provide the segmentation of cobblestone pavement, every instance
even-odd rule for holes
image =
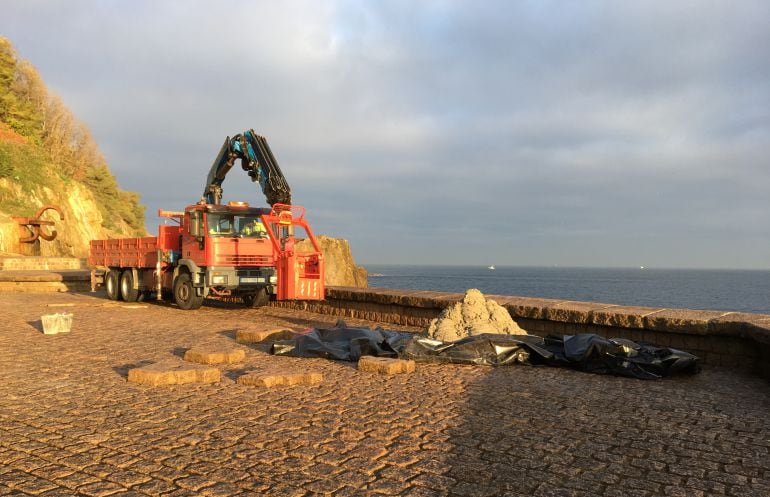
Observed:
[[[269,356],[264,345],[249,346],[245,364],[226,367],[220,384],[149,387],[125,382],[129,366],[182,355],[185,350],[207,339],[231,340],[236,329],[330,325],[333,318],[272,308],[247,309],[219,304],[188,312],[152,302],[133,309],[85,294],[0,294],[0,495],[89,496],[219,496],[272,495],[279,496],[438,495],[635,496],[770,495],[770,386],[766,381],[727,370],[707,369],[698,375],[652,382],[586,374],[569,370],[520,366],[497,368],[423,364],[411,375],[384,376],[358,372],[353,365],[317,359],[298,359]],[[323,371],[325,378],[321,385],[266,389],[239,385],[234,380],[245,371],[282,369]],[[40,315],[65,310],[75,313],[72,333],[46,337],[38,330]],[[51,307],[46,304],[76,304],[71,307]]]

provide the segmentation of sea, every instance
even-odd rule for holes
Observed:
[[[485,294],[517,296],[595,302],[635,306],[731,311],[770,314],[770,270],[725,270],[626,268],[517,267],[445,266],[374,265],[365,265],[369,273],[369,287],[376,288],[426,290],[463,293],[470,288],[476,288]]]

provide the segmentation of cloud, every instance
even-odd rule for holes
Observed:
[[[93,130],[122,186],[140,192],[148,208],[148,226],[157,207],[177,208],[200,197],[205,176],[225,136],[251,128],[267,136],[298,201],[306,205],[316,230],[350,239],[358,258],[367,262],[542,264],[636,265],[641,257],[664,266],[769,267],[765,256],[751,246],[770,243],[770,222],[763,194],[770,188],[770,65],[769,4],[757,1],[723,4],[695,2],[481,2],[258,2],[47,2],[6,0],[0,29],[41,72],[45,80]],[[226,197],[263,201],[241,170],[233,170],[224,185]]]

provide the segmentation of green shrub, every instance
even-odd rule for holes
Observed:
[[[92,191],[106,227],[114,230],[123,222],[138,233],[144,233],[144,207],[140,205],[138,193],[121,191],[103,156],[86,126],[77,119],[58,97],[51,95],[34,67],[28,62],[19,60],[10,41],[0,35],[0,131],[5,126],[26,138],[26,143],[0,142],[0,178],[8,178],[20,185],[22,192],[30,193],[38,187],[54,187],[56,177],[65,182],[79,181]],[[12,190],[4,189],[0,194],[3,212],[19,215],[16,211],[27,207],[29,195],[16,198]]]

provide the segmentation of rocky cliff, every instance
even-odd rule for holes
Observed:
[[[24,191],[20,185],[5,178],[0,178],[0,191],[5,191],[9,195],[24,199],[29,208],[23,209],[21,213],[29,213],[31,208],[35,210],[44,205],[56,205],[65,219],[61,220],[55,211],[48,210],[40,218],[54,222],[53,227],[43,227],[45,234],[55,230],[58,236],[52,241],[41,240],[36,245],[19,242],[20,235],[31,233],[20,227],[18,222],[12,218],[21,214],[11,209],[9,213],[4,207],[0,209],[0,253],[51,256],[87,257],[89,240],[130,236],[137,232],[122,222],[114,229],[109,229],[104,226],[99,206],[91,191],[77,182],[62,183],[34,188],[30,191]]]
[[[356,265],[348,241],[344,239],[337,239],[322,235],[318,235],[317,238],[324,256],[325,266],[325,284],[328,286],[346,286],[362,288],[368,287],[368,274],[366,269]],[[296,250],[300,252],[312,250],[311,244],[309,240],[303,240],[297,244]]]
[[[0,253],[12,254],[86,257],[90,239],[144,235],[144,210],[136,193],[122,191],[86,126],[76,118],[58,97],[49,92],[36,70],[29,62],[18,59],[15,50],[7,39],[0,37]],[[13,217],[33,218],[41,206],[55,205],[63,216],[63,220],[52,210],[47,211],[40,219],[54,222],[54,227],[42,227],[42,233],[50,234],[54,228],[58,236],[52,241],[41,240],[33,244],[20,242],[20,238],[32,233],[20,225]]]

